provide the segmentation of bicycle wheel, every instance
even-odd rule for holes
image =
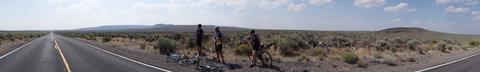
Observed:
[[[168,63],[172,60],[170,57],[170,55],[169,57],[168,55],[164,58],[168,60],[164,61]]]
[[[262,52],[261,57],[261,59],[263,63],[263,65],[267,66],[271,66],[273,64],[272,60],[273,60],[271,56],[268,52]]]
[[[189,65],[194,64],[194,61],[190,59],[183,59],[177,62],[182,66],[184,66],[184,67]]]

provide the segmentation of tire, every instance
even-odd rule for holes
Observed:
[[[184,66],[188,66],[188,59],[184,59],[177,62],[180,64],[180,65],[186,67]]]
[[[273,61],[271,60],[273,60],[271,56],[268,52],[262,52],[261,57],[261,59],[263,63],[263,65],[267,66],[271,66],[273,63]]]
[[[169,63],[171,59],[169,58],[171,57],[167,56],[164,58],[167,59],[166,62]]]

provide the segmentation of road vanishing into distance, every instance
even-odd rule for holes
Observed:
[[[170,72],[170,71],[150,65],[146,64],[112,53],[91,45],[82,42],[78,40],[57,35],[50,33],[50,34],[36,39],[19,47],[0,57],[0,71],[3,72]]]

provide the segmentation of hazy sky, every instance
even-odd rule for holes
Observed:
[[[196,24],[200,23],[204,24],[234,26],[253,28],[284,29],[325,30],[378,30],[393,27],[422,27],[428,29],[439,31],[455,33],[459,33],[480,34],[480,0],[0,0],[0,30],[39,30],[62,29],[70,29],[106,25],[130,25],[134,24],[141,25],[151,25],[159,23],[174,24]]]

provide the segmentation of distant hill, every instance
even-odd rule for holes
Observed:
[[[65,31],[77,31],[96,32],[192,32],[196,31],[197,27],[197,25],[196,24],[188,25],[183,25],[163,24],[157,24],[155,25],[108,25],[95,27],[83,28],[72,30],[62,30]],[[376,31],[372,31],[376,33],[389,34],[408,34],[413,35],[420,34],[424,35],[445,34],[449,34],[451,33],[446,33],[428,30],[423,28],[411,27],[397,27],[393,28],[390,28]],[[220,27],[222,31],[247,31],[251,29],[249,28],[244,28],[229,26],[218,26]],[[312,30],[279,30],[261,29],[257,29],[255,30],[264,31],[309,31],[318,32],[318,31]],[[216,25],[202,25],[202,29],[204,29],[204,31],[213,31],[215,26]],[[320,31],[321,32],[371,32],[369,31]]]
[[[411,27],[395,27],[397,28],[392,28],[384,29],[376,32],[389,33],[416,33],[429,32],[433,32],[435,31],[430,31],[423,28]]]
[[[132,29],[141,29],[154,28],[150,25],[104,25],[106,26],[91,27],[85,28],[75,29],[78,30],[89,30],[87,31],[92,30],[117,30]]]
[[[377,33],[387,35],[400,35],[398,36],[403,35],[401,36],[408,35],[414,37],[422,36],[425,37],[430,37],[447,36],[461,36],[459,37],[466,36],[470,36],[472,35],[457,34],[441,32],[429,30],[423,28],[411,27],[398,27],[394,28],[390,28],[377,31],[374,32]]]
[[[157,24],[155,25],[109,25],[96,27],[82,28],[74,30],[72,31],[99,31],[118,32],[157,32],[168,31],[183,32],[187,32],[194,31],[197,29],[197,25],[182,25],[164,24]],[[249,30],[248,28],[244,28],[227,26],[219,26],[222,31],[240,31]],[[213,31],[216,26],[214,25],[202,25],[202,29],[203,29],[206,31]]]

